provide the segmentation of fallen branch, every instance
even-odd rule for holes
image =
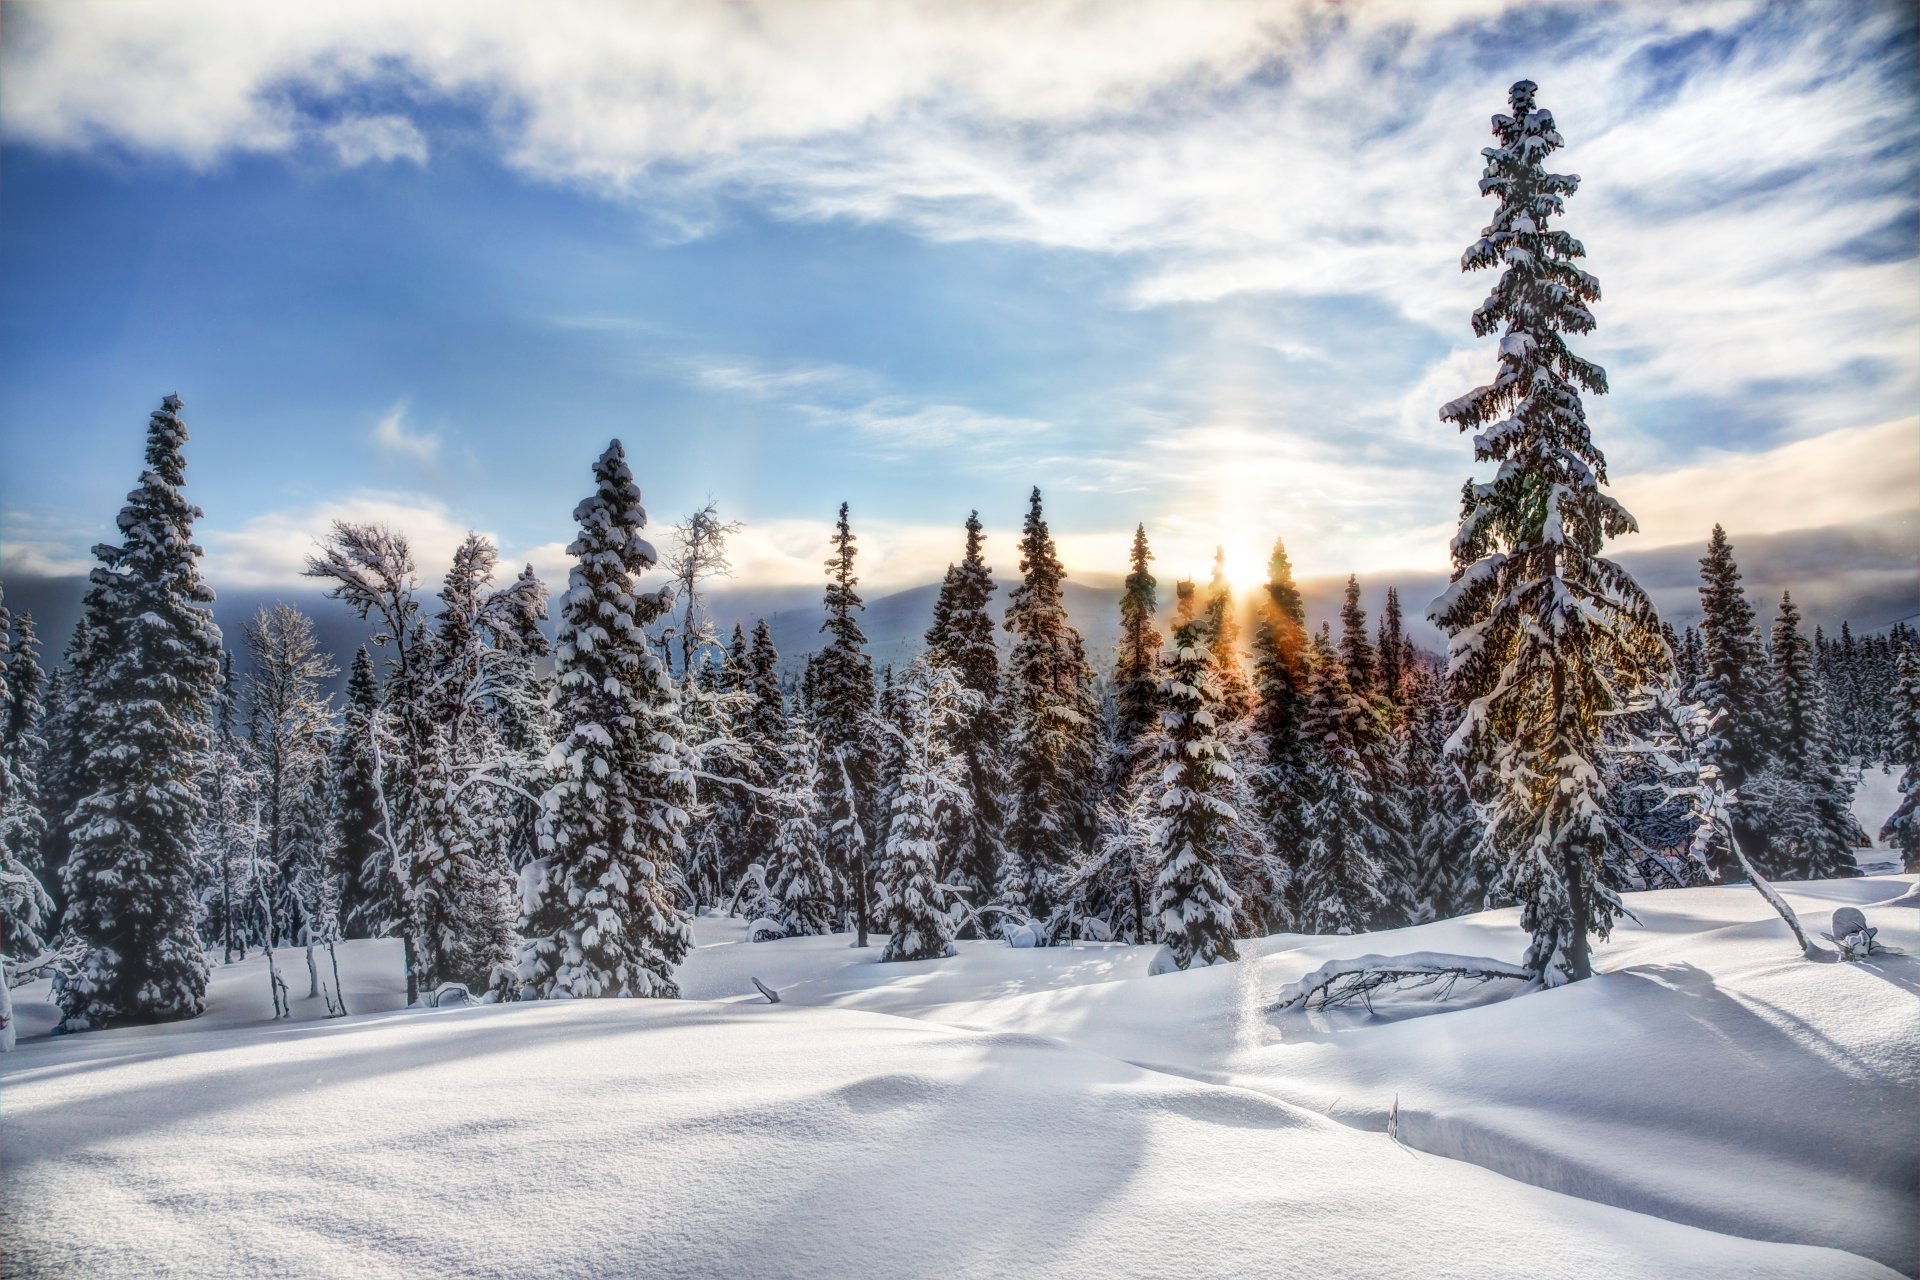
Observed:
[[[1284,989],[1269,1010],[1275,1012],[1361,1004],[1372,1010],[1372,995],[1385,987],[1399,991],[1430,990],[1436,998],[1447,999],[1461,980],[1477,984],[1502,980],[1533,982],[1537,976],[1524,967],[1492,959],[1433,953],[1416,953],[1398,956],[1369,955],[1331,961]]]

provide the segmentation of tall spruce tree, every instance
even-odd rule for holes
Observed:
[[[878,859],[876,914],[880,928],[889,935],[882,961],[922,960],[950,955],[957,924],[953,889],[942,882],[937,832],[952,825],[943,821],[943,811],[970,803],[966,760],[956,742],[981,695],[963,685],[956,670],[927,656],[917,659],[891,688],[897,714],[883,722],[897,742],[888,828]]]
[[[1240,649],[1240,623],[1227,574],[1224,547],[1217,546],[1207,593],[1205,624],[1219,691],[1219,712],[1227,721],[1243,720],[1251,709],[1251,693]]]
[[[1876,838],[1899,851],[1903,869],[1909,873],[1920,869],[1920,658],[1911,642],[1903,644],[1898,658],[1895,706],[1896,741],[1891,764],[1903,768],[1900,783],[1901,801],[1879,830]]]
[[[1387,846],[1392,835],[1380,819],[1384,799],[1374,793],[1360,745],[1372,736],[1373,707],[1348,682],[1346,666],[1325,627],[1316,634],[1303,733],[1312,749],[1296,888],[1298,927],[1308,932],[1346,934],[1363,931],[1388,908],[1391,870],[1380,862],[1377,851]]]
[[[1446,742],[1461,718],[1460,709],[1449,700],[1441,673],[1418,661],[1407,668],[1401,681],[1406,714],[1403,761],[1411,851],[1414,922],[1424,922],[1482,910],[1489,906],[1492,887],[1486,864],[1477,857],[1481,834],[1458,764],[1446,752]]]
[[[984,533],[976,510],[967,517],[965,551],[960,563],[949,567],[936,603],[934,624],[925,635],[930,659],[954,671],[962,687],[973,695],[959,725],[952,730],[954,744],[965,766],[967,803],[942,807],[943,821],[951,827],[942,833],[943,877],[973,910],[964,927],[971,932],[979,910],[989,903],[997,885],[1004,854],[1004,725],[997,696],[1001,674],[990,603],[995,586],[984,556]]]
[[[17,863],[37,880],[42,871],[42,852],[46,839],[47,824],[39,776],[48,748],[43,734],[45,674],[39,663],[38,640],[31,612],[23,612],[13,621],[10,654],[6,659],[4,677],[4,717],[0,719],[0,756],[11,781],[0,782],[0,809],[10,808],[10,850]],[[0,608],[0,630],[6,629],[4,608]],[[51,898],[45,903],[51,911]]]
[[[340,917],[343,937],[360,938],[380,936],[399,924],[402,914],[398,883],[383,857],[382,826],[384,819],[378,773],[379,760],[375,737],[379,696],[372,657],[365,645],[358,647],[349,671],[341,730],[334,738],[331,766],[336,785],[332,873],[339,878]]]
[[[1158,603],[1156,580],[1148,565],[1153,558],[1143,524],[1136,527],[1130,554],[1130,567],[1120,602],[1120,633],[1114,673],[1115,721],[1113,759],[1118,776],[1110,781],[1115,787],[1123,785],[1139,758],[1138,743],[1159,724],[1160,662],[1164,639],[1154,622]]]
[[[1576,265],[1585,248],[1565,230],[1548,227],[1578,186],[1577,176],[1549,173],[1543,163],[1563,144],[1550,112],[1536,105],[1534,83],[1522,79],[1510,88],[1511,114],[1496,114],[1480,192],[1499,200],[1493,219],[1462,257],[1462,270],[1503,269],[1487,300],[1472,314],[1476,336],[1501,335],[1495,379],[1441,408],[1440,417],[1474,434],[1475,461],[1498,467],[1492,480],[1465,484],[1461,525],[1453,542],[1454,580],[1428,614],[1450,637],[1450,680],[1467,713],[1454,739],[1468,763],[1470,787],[1489,807],[1486,855],[1500,863],[1531,940],[1525,963],[1547,983],[1590,976],[1589,934],[1606,936],[1621,907],[1610,880],[1601,756],[1604,719],[1635,689],[1654,679],[1666,660],[1653,606],[1629,573],[1600,555],[1606,540],[1635,530],[1633,517],[1603,490],[1606,462],[1591,437],[1580,394],[1606,391],[1605,371],[1571,352],[1565,335],[1591,332],[1599,282]]]
[[[856,539],[851,529],[848,503],[841,503],[832,540],[833,553],[826,563],[825,620],[820,628],[830,636],[827,646],[815,654],[810,673],[814,682],[812,712],[822,751],[823,811],[826,817],[829,860],[845,888],[840,900],[853,913],[857,944],[865,947],[869,921],[869,856],[881,824],[876,802],[879,781],[868,749],[869,717],[874,713],[876,694],[872,664],[856,613],[864,610],[854,566],[857,555]]]
[[[1773,743],[1768,766],[1753,785],[1761,790],[1769,827],[1764,874],[1797,880],[1841,877],[1858,874],[1853,849],[1861,833],[1851,810],[1853,782],[1832,738],[1814,665],[1811,643],[1799,630],[1800,614],[1789,593],[1783,593],[1771,638],[1773,713],[1771,728]]]
[[[580,533],[568,549],[574,560],[557,627],[553,777],[543,801],[539,857],[522,872],[519,971],[522,998],[677,997],[673,973],[691,946],[691,931],[669,888],[684,848],[683,828],[691,791],[672,752],[673,686],[660,655],[654,651],[643,628],[671,608],[670,593],[640,593],[635,580],[658,562],[643,534],[647,518],[622,447],[616,439],[594,463],[595,491],[573,511]]]
[[[1703,747],[1704,761],[1717,767],[1724,785],[1737,795],[1767,767],[1771,734],[1772,702],[1765,655],[1757,636],[1754,612],[1748,603],[1724,528],[1716,523],[1701,564],[1702,639],[1701,674],[1689,694],[1716,718]],[[1764,872],[1771,867],[1763,788],[1734,804],[1730,826],[1743,851]],[[1722,880],[1744,875],[1731,851],[1717,842],[1709,855],[1710,864]]]
[[[777,785],[777,826],[770,859],[769,893],[774,902],[775,918],[783,936],[815,936],[833,931],[835,892],[833,873],[827,859],[823,799],[826,792],[821,747],[804,709],[798,709],[790,722],[782,750],[783,762]]]
[[[70,637],[61,663],[49,679],[43,734],[47,742],[39,778],[46,829],[42,838],[38,866],[33,869],[54,905],[48,919],[51,928],[63,918],[65,906],[64,871],[71,852],[71,835],[80,800],[88,793],[86,727],[91,714],[94,662],[90,625],[84,610]]]
[[[1287,882],[1282,901],[1271,906],[1269,924],[1291,928],[1299,911],[1297,889],[1314,750],[1305,735],[1312,649],[1307,632],[1305,608],[1282,539],[1276,538],[1269,560],[1268,579],[1256,613],[1251,642],[1254,659],[1254,735],[1260,755],[1251,777],[1255,825],[1270,855],[1285,871]]]
[[[1153,855],[1152,920],[1176,967],[1183,969],[1239,959],[1233,931],[1240,908],[1239,896],[1227,880],[1226,869],[1246,840],[1242,819],[1230,800],[1236,769],[1217,732],[1224,708],[1213,648],[1218,620],[1210,611],[1185,620],[1173,636],[1172,650],[1164,662],[1161,694],[1163,732],[1158,738],[1161,773],[1152,781],[1159,818]]]
[[[195,777],[206,749],[208,712],[219,676],[221,640],[210,609],[215,594],[202,578],[191,526],[203,514],[183,496],[187,432],[180,397],[169,394],[148,421],[145,470],[117,520],[122,542],[98,545],[85,606],[98,657],[91,665],[90,707],[82,729],[89,791],[77,806],[65,876],[66,908],[62,926],[86,943],[80,969],[58,992],[65,1028],[84,1029],[118,1021],[161,1021],[195,1016],[203,1009],[208,968],[195,925],[195,832],[202,815]]]
[[[1389,586],[1381,615],[1378,634],[1379,675],[1380,695],[1395,707],[1404,706],[1407,700],[1403,685],[1407,675],[1411,648],[1405,636],[1403,612],[1397,589]]]
[[[1339,653],[1345,668],[1350,689],[1361,698],[1370,699],[1380,694],[1380,655],[1368,635],[1366,613],[1361,604],[1361,594],[1356,575],[1350,575],[1346,585],[1340,617]]]
[[[1010,799],[1007,820],[1007,861],[997,893],[998,904],[1006,919],[1029,918],[1049,941],[1061,923],[1061,879],[1091,850],[1097,829],[1099,719],[1090,670],[1079,633],[1069,624],[1061,590],[1065,575],[1044,517],[1040,490],[1034,488],[1021,537],[1021,585],[1012,592],[1003,626],[1015,638],[1008,662],[1006,696],[1008,710],[1007,765]]]
[[[1350,576],[1342,609],[1339,651],[1355,710],[1344,727],[1345,745],[1363,776],[1364,791],[1372,808],[1365,828],[1368,854],[1379,870],[1378,888],[1383,897],[1370,923],[1376,927],[1395,927],[1409,922],[1417,916],[1418,878],[1410,847],[1400,753],[1390,721],[1398,718],[1397,709],[1387,699],[1381,682],[1381,656],[1369,638],[1356,577]]]

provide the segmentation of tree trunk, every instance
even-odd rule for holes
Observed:
[[[418,1001],[419,991],[414,942],[410,932],[403,934],[403,955],[406,978],[406,995],[408,1008],[412,1006]]]
[[[1582,980],[1592,976],[1589,936],[1590,904],[1584,880],[1580,874],[1580,856],[1577,845],[1567,849],[1563,855],[1563,875],[1566,881],[1569,897],[1572,933],[1568,949],[1568,958],[1571,970],[1570,979],[1574,981]]]
[[[318,997],[320,993],[320,981],[312,943],[309,939],[305,947],[305,955],[310,981],[309,999]]]
[[[863,848],[856,856],[854,866],[856,878],[855,891],[855,899],[857,946],[862,949],[868,947],[868,900],[866,854]]]

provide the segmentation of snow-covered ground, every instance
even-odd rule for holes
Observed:
[[[1147,978],[1153,948],[1082,946],[1036,951],[974,942],[952,959],[885,966],[841,937],[747,944],[739,921],[701,919],[680,1002],[602,1002],[402,1011],[393,943],[341,948],[350,1017],[326,1020],[297,953],[285,957],[296,1019],[274,1024],[260,959],[216,971],[208,1016],[189,1024],[48,1038],[43,989],[21,990],[23,1047],[0,1063],[0,1153],[6,1193],[0,1264],[6,1275],[692,1276],[696,1275],[1869,1276],[1920,1272],[1920,1070],[1914,1053],[1920,943],[1913,909],[1873,907],[1905,891],[1911,879],[1876,877],[1787,887],[1789,900],[1819,929],[1836,905],[1859,904],[1900,954],[1851,965],[1806,963],[1756,894],[1742,886],[1635,895],[1592,983],[1428,1016],[1361,1017],[1269,1012],[1278,989],[1334,956],[1426,950],[1517,958],[1523,943],[1509,911],[1366,937],[1258,939],[1240,965]],[[781,991],[779,1006],[757,995],[754,976]],[[1384,1131],[1397,1096],[1398,1142]]]

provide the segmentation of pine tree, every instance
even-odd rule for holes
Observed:
[[[24,612],[14,621],[10,655],[0,676],[5,712],[0,728],[0,767],[11,779],[0,782],[0,810],[11,806],[10,850],[15,861],[38,881],[47,828],[39,776],[48,745],[42,734],[46,677],[39,664],[37,635],[31,613]],[[0,606],[0,632],[6,632],[5,609]]]
[[[574,560],[558,623],[552,782],[543,799],[540,854],[521,874],[519,972],[522,998],[678,996],[672,974],[691,946],[691,931],[668,887],[684,848],[683,828],[691,791],[675,760],[672,683],[642,628],[668,611],[670,595],[638,592],[634,579],[656,564],[656,552],[641,534],[647,519],[621,445],[614,440],[594,464],[595,492],[574,508],[580,534],[568,549]]]
[[[1371,707],[1348,683],[1346,667],[1325,628],[1316,634],[1303,735],[1314,749],[1308,779],[1307,802],[1300,816],[1305,830],[1296,836],[1301,850],[1297,894],[1298,927],[1308,932],[1348,934],[1362,931],[1387,908],[1389,872],[1375,855],[1389,841],[1389,833],[1378,820],[1382,799],[1373,794],[1359,745],[1370,733]]]
[[[1219,713],[1228,721],[1244,720],[1251,709],[1251,693],[1240,651],[1240,629],[1230,584],[1226,572],[1224,547],[1217,546],[1207,595],[1205,627],[1220,695]]]
[[[241,733],[241,683],[235,671],[232,651],[222,648],[219,679],[211,705],[209,747],[199,781],[203,802],[203,819],[198,841],[204,873],[205,931],[220,936],[224,963],[232,963],[237,952],[244,959],[257,906],[249,884],[256,840],[252,815],[256,809],[256,779],[249,765],[251,754]]]
[[[1130,569],[1120,602],[1121,629],[1114,676],[1116,716],[1114,760],[1121,776],[1113,780],[1115,786],[1122,785],[1138,761],[1137,744],[1157,726],[1159,719],[1160,664],[1164,638],[1156,626],[1157,583],[1148,566],[1152,557],[1143,523],[1136,528],[1130,556]]]
[[[1380,656],[1368,637],[1365,611],[1361,608],[1357,578],[1350,576],[1342,612],[1339,651],[1356,709],[1345,725],[1345,743],[1362,775],[1362,787],[1373,808],[1367,828],[1368,854],[1379,869],[1382,901],[1370,923],[1377,927],[1395,927],[1409,922],[1417,915],[1418,877],[1408,839],[1399,749],[1389,722],[1398,715],[1382,690]],[[1351,677],[1355,669],[1365,674],[1359,680]]]
[[[941,861],[935,836],[947,824],[944,811],[970,804],[966,761],[956,743],[982,697],[963,685],[956,670],[927,656],[914,662],[892,689],[899,711],[887,724],[898,748],[887,834],[878,860],[876,914],[879,927],[889,935],[881,961],[933,959],[951,954],[956,925],[952,888],[941,882]]]
[[[765,619],[756,621],[747,653],[742,691],[748,701],[743,719],[746,750],[753,764],[753,775],[763,789],[776,788],[784,767],[784,745],[787,731],[784,702],[778,671],[779,656]],[[772,857],[781,817],[777,806],[766,796],[756,795],[751,798],[751,818],[746,834],[747,848],[755,859],[764,861]]]
[[[100,545],[85,605],[98,660],[89,664],[93,684],[83,738],[88,794],[78,804],[64,883],[68,903],[62,925],[87,945],[80,971],[58,992],[65,1028],[84,1029],[118,1021],[159,1021],[195,1016],[203,1009],[208,968],[195,927],[195,831],[202,817],[194,779],[207,744],[206,720],[219,675],[220,633],[211,616],[212,591],[201,578],[191,525],[202,513],[183,497],[186,431],[179,397],[168,395],[149,420],[145,471],[118,518],[122,543]]]
[[[1369,700],[1380,693],[1380,656],[1368,636],[1366,611],[1361,607],[1360,589],[1355,575],[1350,575],[1346,588],[1340,619],[1339,653],[1346,670],[1349,687],[1358,696]]]
[[[47,744],[38,775],[46,826],[35,873],[54,905],[48,919],[50,927],[62,920],[65,908],[64,871],[70,856],[72,827],[80,801],[88,792],[86,765],[86,726],[91,714],[93,657],[90,626],[83,611],[64,652],[62,665],[55,669],[48,683],[43,734]]]
[[[335,735],[330,767],[335,781],[334,841],[330,861],[331,874],[339,879],[338,898],[343,937],[360,938],[379,936],[397,925],[403,913],[398,895],[399,883],[385,863],[375,730],[379,696],[371,654],[364,645],[358,648],[350,668],[341,731]]]
[[[1920,660],[1912,643],[1903,643],[1898,660],[1898,683],[1895,702],[1897,733],[1895,750],[1891,763],[1904,769],[1900,784],[1902,798],[1894,813],[1887,818],[1876,838],[1900,851],[1903,870],[1913,872],[1920,869]]]
[[[948,569],[937,600],[934,623],[926,635],[929,659],[954,671],[961,688],[973,694],[962,722],[953,731],[954,744],[965,766],[966,803],[943,806],[945,828],[938,841],[945,859],[941,876],[973,910],[963,928],[971,933],[978,911],[992,900],[1004,858],[1004,794],[1006,783],[1002,770],[1005,730],[997,697],[1000,681],[1000,664],[990,603],[995,586],[984,556],[984,534],[976,510],[967,517],[964,559]]]
[[[878,835],[877,778],[865,746],[875,702],[874,676],[864,634],[854,613],[864,610],[854,567],[858,547],[850,527],[848,503],[841,503],[833,539],[833,555],[825,562],[828,574],[823,629],[830,637],[828,645],[814,656],[811,670],[814,686],[811,708],[822,749],[822,807],[826,817],[829,858],[843,884],[849,887],[855,926],[857,944],[864,947],[869,923],[868,887],[870,850]]]
[[[1858,874],[1852,849],[1861,834],[1851,811],[1853,782],[1832,740],[1808,639],[1799,631],[1800,613],[1787,592],[1782,598],[1772,634],[1772,746],[1769,763],[1752,787],[1760,792],[1769,830],[1763,874],[1788,879],[1820,879]]]
[[[793,717],[782,749],[783,761],[778,783],[777,829],[771,858],[769,891],[776,905],[776,919],[783,936],[813,936],[832,932],[834,911],[834,884],[822,836],[825,827],[822,800],[825,791],[820,744],[803,710]]]
[[[281,900],[294,877],[295,863],[287,847],[298,799],[309,789],[311,775],[325,765],[325,731],[331,711],[319,687],[336,673],[332,662],[319,648],[310,618],[284,603],[269,609],[262,606],[242,630],[250,661],[245,681],[250,766],[258,779],[258,806],[254,818],[261,842],[258,854],[269,902]],[[286,913],[277,912],[279,928],[270,924],[272,943],[287,943]],[[294,915],[312,909],[306,901]]]
[[[1381,696],[1396,708],[1406,704],[1406,693],[1403,687],[1408,667],[1411,648],[1404,635],[1404,620],[1397,588],[1388,587],[1378,630],[1379,682]]]
[[[1281,868],[1286,885],[1282,901],[1271,905],[1268,915],[1272,924],[1291,928],[1299,912],[1297,888],[1313,759],[1316,752],[1305,736],[1312,650],[1308,637],[1303,599],[1294,581],[1290,561],[1281,539],[1276,538],[1269,562],[1268,578],[1253,629],[1255,710],[1252,724],[1260,756],[1250,779],[1256,825],[1269,854]]]
[[[1689,695],[1717,717],[1704,745],[1704,761],[1717,767],[1725,787],[1737,794],[1767,766],[1772,708],[1764,655],[1724,529],[1716,523],[1701,566],[1702,636],[1702,674]],[[1760,791],[1732,809],[1732,829],[1744,853],[1765,872],[1772,860],[1767,847],[1768,825]],[[1730,850],[1717,844],[1710,855],[1710,862],[1720,879],[1740,878],[1743,874]]]
[[[1009,809],[1007,819],[1007,862],[997,894],[997,903],[1006,919],[1029,918],[1051,939],[1063,904],[1059,881],[1091,850],[1097,830],[1098,709],[1080,635],[1068,622],[1061,592],[1065,574],[1044,518],[1040,490],[1033,489],[1021,539],[1021,585],[1011,594],[1004,627],[1015,638],[1007,669]]]
[[[1461,718],[1460,709],[1447,700],[1444,679],[1424,663],[1416,663],[1403,674],[1402,689],[1407,711],[1403,769],[1408,801],[1408,831],[1412,850],[1413,922],[1418,923],[1479,911],[1489,907],[1492,884],[1485,865],[1476,857],[1481,835],[1459,767],[1446,753],[1446,741]]]
[[[1155,781],[1158,815],[1151,916],[1177,968],[1183,969],[1239,959],[1233,935],[1240,903],[1224,872],[1245,837],[1240,817],[1229,799],[1236,770],[1216,731],[1224,704],[1212,647],[1218,618],[1210,609],[1199,618],[1189,618],[1174,634],[1172,651],[1164,663],[1161,692],[1163,733],[1159,739],[1161,774]]]
[[[1535,84],[1522,80],[1510,88],[1511,114],[1496,114],[1480,191],[1500,201],[1494,218],[1462,258],[1462,270],[1505,268],[1472,322],[1476,336],[1501,335],[1496,379],[1441,408],[1440,417],[1475,434],[1475,459],[1499,468],[1491,481],[1465,485],[1461,526],[1453,542],[1454,578],[1429,615],[1451,638],[1450,680],[1467,717],[1455,736],[1469,767],[1469,785],[1489,806],[1488,855],[1500,863],[1531,940],[1525,963],[1546,982],[1591,975],[1588,935],[1606,936],[1621,907],[1609,880],[1605,798],[1600,763],[1603,718],[1664,665],[1655,610],[1630,574],[1600,555],[1606,541],[1637,528],[1628,512],[1603,491],[1606,464],[1588,429],[1580,392],[1604,393],[1605,371],[1571,352],[1564,335],[1591,332],[1599,283],[1576,265],[1585,248],[1565,230],[1547,228],[1579,185],[1576,176],[1547,173],[1543,161],[1563,144],[1550,112],[1534,105]]]

